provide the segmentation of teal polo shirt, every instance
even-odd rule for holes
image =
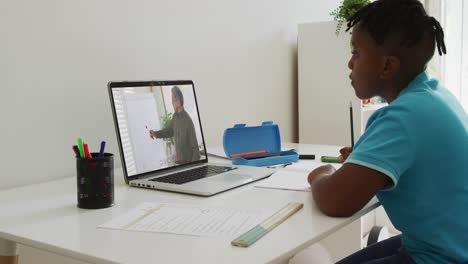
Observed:
[[[468,263],[468,115],[453,95],[424,72],[416,77],[406,88],[402,90],[397,98],[387,106],[376,111],[367,122],[366,131],[355,145],[352,152],[345,162],[361,165],[378,171],[386,175],[391,179],[392,185],[378,192],[377,196],[394,226],[402,232],[402,244],[416,263]]]

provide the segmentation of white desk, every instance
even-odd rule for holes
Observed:
[[[123,178],[119,170],[115,171],[115,205],[111,208],[95,210],[84,210],[76,207],[76,178],[71,178],[0,191],[0,208],[2,215],[0,222],[0,238],[12,241],[32,247],[92,263],[259,263],[284,261],[302,249],[318,241],[377,207],[379,203],[374,199],[362,210],[350,218],[330,218],[319,212],[312,200],[311,193],[254,188],[252,184],[207,198],[180,194],[128,187],[123,184]],[[217,238],[195,237],[167,234],[120,231],[95,228],[99,225],[133,208],[143,202],[158,202],[156,201],[252,209],[282,205],[292,201],[304,203],[304,208],[264,237],[248,248],[231,247],[230,242],[233,238]],[[284,148],[295,148],[304,153],[312,153],[319,157],[323,155],[336,155],[337,147],[287,144]]]

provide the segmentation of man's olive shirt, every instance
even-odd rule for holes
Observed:
[[[167,138],[174,137],[174,141],[176,150],[176,164],[182,164],[199,160],[200,156],[196,134],[193,122],[191,118],[187,112],[183,109],[182,111],[174,113],[173,117],[167,128],[155,132],[156,138]]]

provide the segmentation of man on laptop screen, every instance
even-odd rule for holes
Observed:
[[[200,160],[200,152],[204,147],[193,89],[191,84],[181,85],[166,85],[131,87],[112,90],[117,110],[117,117],[119,129],[128,176],[170,167]]]
[[[194,124],[190,116],[184,108],[184,94],[178,86],[173,86],[171,89],[171,97],[174,113],[168,112],[172,115],[172,119],[167,121],[168,126],[158,131],[150,130],[149,133],[152,139],[160,138],[172,140],[172,138],[175,145],[175,153],[176,157],[175,162],[177,164],[183,164],[199,160],[200,158],[200,153]],[[194,101],[193,95],[186,99]],[[186,93],[190,95],[190,90]]]

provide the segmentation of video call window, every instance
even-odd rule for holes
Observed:
[[[188,85],[117,88],[112,91],[125,163],[128,176],[194,162],[206,158],[200,153],[204,153],[204,144],[192,85]]]

